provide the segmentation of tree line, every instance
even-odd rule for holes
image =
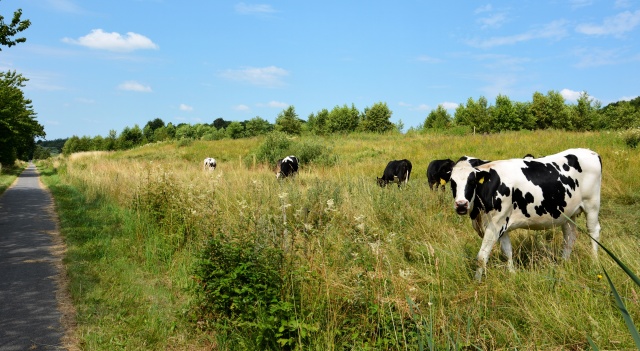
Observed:
[[[114,129],[105,137],[73,136],[66,141],[62,150],[64,154],[82,151],[103,150],[122,150],[152,142],[179,140],[210,140],[246,138],[267,134],[273,131],[278,131],[293,135],[309,134],[314,135],[346,134],[357,132],[371,132],[376,133],[401,132],[404,127],[401,120],[395,124],[391,122],[392,112],[385,102],[379,102],[360,111],[353,105],[335,106],[332,110],[324,109],[310,114],[306,120],[300,119],[291,105],[278,114],[274,124],[260,117],[240,122],[217,118],[211,124],[201,123],[193,125],[185,123],[174,125],[159,118],[149,121],[142,129],[137,125],[124,128],[119,135]],[[573,131],[620,130],[640,127],[640,97],[627,101],[620,101],[603,106],[586,93],[582,93],[575,104],[569,104],[558,91],[549,91],[546,95],[535,91],[531,102],[517,102],[504,95],[497,95],[494,104],[489,104],[488,100],[482,96],[476,100],[469,98],[465,104],[460,104],[452,115],[442,106],[433,109],[419,126],[410,128],[408,132],[425,132],[431,130],[462,129],[466,132],[491,133],[506,131],[553,129]]]

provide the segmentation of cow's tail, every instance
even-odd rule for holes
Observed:
[[[406,172],[405,181],[405,185],[408,184],[410,174],[408,169]]]

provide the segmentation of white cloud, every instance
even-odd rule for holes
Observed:
[[[595,67],[608,65],[612,65],[621,62],[620,56],[620,52],[614,49],[606,50],[608,49],[594,48],[582,48],[574,51],[574,53],[579,59],[578,63],[575,66],[579,68]]]
[[[127,91],[144,92],[150,92],[152,91],[151,87],[142,84],[135,81],[126,81],[118,86],[118,89]]]
[[[581,91],[575,91],[568,89],[565,88],[560,91],[560,93],[564,98],[566,100],[573,101],[577,101],[577,100],[583,92]]]
[[[492,6],[491,4],[487,4],[487,5],[482,6],[476,9],[474,12],[476,14],[487,12],[491,11],[492,10]]]
[[[68,0],[47,0],[48,5],[54,9],[55,10],[60,12],[71,13],[83,13],[84,11],[77,5],[72,1]]]
[[[589,6],[593,4],[593,0],[570,0],[571,7],[572,9],[576,9]]]
[[[420,62],[431,63],[438,63],[442,62],[442,60],[437,58],[432,57],[427,55],[419,55],[416,60]]]
[[[180,104],[179,107],[180,110],[183,111],[189,111],[187,112],[193,111],[193,107],[185,104]]]
[[[94,49],[122,52],[129,52],[140,49],[158,49],[158,45],[154,43],[148,38],[140,34],[129,32],[124,36],[116,32],[109,33],[105,32],[101,29],[94,29],[88,34],[77,39],[63,38],[62,41],[66,43],[78,45]]]
[[[639,96],[624,96],[619,99],[621,101],[629,101],[634,99],[638,97]]]
[[[482,29],[491,28],[497,28],[501,27],[503,23],[507,22],[507,16],[503,13],[497,13],[490,16],[478,19],[478,23],[480,23]]]
[[[249,111],[250,109],[250,107],[246,105],[242,104],[240,104],[233,107],[233,109],[237,111]]]
[[[288,103],[275,101],[270,101],[270,102],[266,104],[266,106],[274,108],[286,108],[290,105]]]
[[[487,39],[479,39],[469,40],[467,44],[474,47],[487,49],[498,46],[509,45],[513,45],[522,42],[529,41],[535,39],[559,39],[566,36],[566,22],[559,20],[546,24],[539,28],[533,29],[523,33],[510,36],[494,37]]]
[[[560,93],[564,98],[566,100],[570,102],[577,102],[581,95],[587,93],[584,91],[575,91],[568,89],[565,88],[560,91]],[[596,101],[595,97],[591,96],[588,96],[588,100],[591,101]]]
[[[425,104],[420,104],[416,106],[412,105],[413,104],[403,102],[399,102],[398,105],[402,107],[404,107],[411,111],[430,111],[431,109],[431,107],[429,105]]]
[[[601,25],[587,24],[581,24],[576,27],[577,32],[588,35],[607,35],[620,36],[625,33],[631,31],[640,24],[640,9],[634,12],[626,11],[614,16],[605,18]]]
[[[458,103],[450,102],[444,102],[439,105],[446,109],[448,110],[455,109],[460,105]]]
[[[627,8],[632,6],[631,1],[629,0],[616,0],[615,3],[614,7],[617,8]]]
[[[268,14],[277,12],[270,5],[264,4],[246,4],[242,2],[235,5],[235,9],[238,13],[246,15],[255,14]]]
[[[231,80],[243,82],[258,86],[270,87],[270,88],[282,86],[284,85],[283,78],[289,75],[289,72],[281,68],[273,66],[259,68],[257,67],[248,67],[243,69],[235,70],[230,69],[222,72],[220,75],[224,78]]]

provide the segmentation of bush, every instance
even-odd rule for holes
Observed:
[[[211,239],[202,253],[194,271],[197,298],[196,311],[197,324],[204,330],[215,330],[219,333],[233,333],[240,330],[247,340],[251,340],[258,349],[293,349],[299,340],[304,339],[314,328],[298,321],[295,302],[287,301],[285,292],[287,288],[283,278],[288,275],[283,265],[284,257],[282,250],[259,244],[254,239],[241,242],[232,240],[235,235],[227,237],[220,235],[220,237]]]
[[[291,154],[290,149],[291,141],[286,133],[275,131],[266,135],[265,141],[260,145],[255,153],[256,158],[258,162],[265,162],[269,164],[274,164],[279,159]]]
[[[624,141],[626,145],[632,148],[636,148],[640,142],[640,128],[633,128],[635,129],[631,129],[621,132],[621,136]]]

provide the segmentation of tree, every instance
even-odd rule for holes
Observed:
[[[360,129],[366,132],[384,133],[395,129],[394,124],[390,120],[392,113],[385,102],[377,102],[371,108],[365,107],[362,120],[360,123]]]
[[[14,12],[13,18],[10,24],[5,24],[4,17],[0,14],[0,51],[2,51],[2,46],[10,47],[18,43],[22,43],[26,41],[25,37],[13,39],[15,35],[25,30],[29,27],[31,23],[28,19],[26,20],[21,20],[22,11],[23,10],[19,9]]]
[[[438,105],[438,107],[430,112],[425,121],[423,127],[425,129],[445,129],[450,127],[452,118],[448,111],[441,105]]]
[[[595,125],[597,117],[597,111],[599,110],[600,104],[598,101],[594,101],[586,92],[582,92],[575,105],[570,106],[569,117],[574,130],[581,131],[592,130]]]
[[[244,127],[240,122],[234,121],[232,121],[225,130],[227,136],[232,139],[237,139],[242,137],[244,133]]]
[[[158,141],[154,138],[154,134],[156,130],[165,126],[165,124],[163,120],[159,118],[156,118],[153,120],[148,121],[146,125],[144,126],[143,131],[144,136],[148,142]]]
[[[133,128],[125,127],[121,133],[118,139],[119,149],[124,150],[129,149],[142,144],[144,140],[144,137],[142,131],[136,123]]]
[[[482,133],[487,133],[491,131],[491,126],[490,113],[487,99],[481,95],[477,102],[470,97],[467,102],[466,106],[459,105],[455,113],[454,120],[457,125],[466,125],[476,129],[476,131]]]
[[[27,160],[32,154],[35,147],[35,138],[39,137],[44,138],[45,136],[44,127],[35,120],[36,114],[33,110],[30,100],[25,98],[21,89],[28,80],[14,71],[10,72],[0,72],[0,164],[8,165],[12,165],[17,158]]]
[[[294,106],[290,106],[281,112],[276,119],[275,124],[275,130],[283,132],[289,134],[293,134],[297,135],[301,134],[302,128],[302,123],[295,111]]]
[[[222,118],[218,118],[213,121],[213,126],[217,129],[224,129],[232,122],[230,121],[226,121]]]
[[[326,131],[329,133],[345,133],[353,132],[357,129],[360,122],[360,113],[353,104],[350,108],[346,104],[341,107],[336,105],[329,113],[326,120]]]
[[[263,119],[257,116],[252,119],[245,122],[245,134],[247,137],[251,137],[266,134],[270,132],[274,129],[274,126],[266,120]]]
[[[509,98],[505,95],[499,94],[496,98],[496,102],[494,107],[491,111],[492,131],[499,131],[520,130],[522,122],[518,117],[517,111]]]
[[[318,113],[314,115],[312,112],[308,117],[307,122],[310,132],[317,135],[323,135],[327,133],[327,123],[329,112],[327,109],[323,109],[317,112]]]

